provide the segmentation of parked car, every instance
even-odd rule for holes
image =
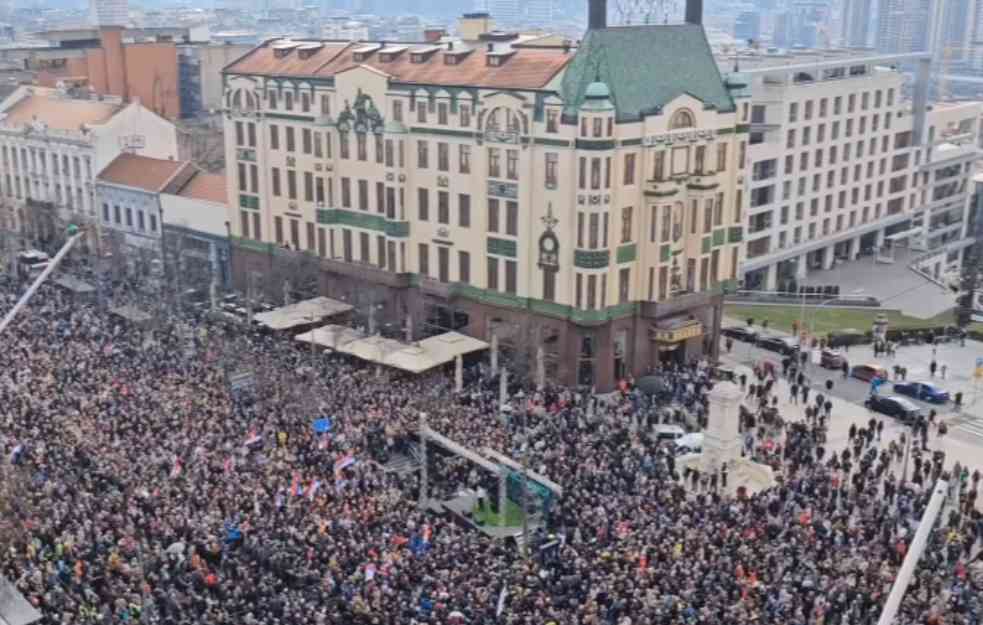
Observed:
[[[871,395],[865,402],[866,406],[873,411],[894,417],[906,423],[914,422],[919,417],[919,410],[917,406],[910,401],[902,397],[894,396],[889,396]]]
[[[876,376],[884,380],[888,380],[888,371],[883,367],[877,364],[864,364],[854,366],[851,371],[851,377],[868,382],[872,381]]]
[[[665,441],[674,441],[684,436],[686,432],[681,426],[672,424],[659,424],[654,429],[655,439],[660,442]]]
[[[840,351],[827,348],[821,351],[820,365],[825,368],[832,369],[840,369],[846,361],[845,357]]]
[[[703,432],[694,432],[682,436],[674,440],[677,452],[681,454],[690,453],[698,453],[702,451],[704,436]]]
[[[785,355],[790,355],[797,351],[798,347],[798,341],[791,337],[769,336],[771,337],[762,337],[757,340],[756,345],[763,349],[776,352]]]
[[[740,341],[754,343],[758,337],[757,333],[746,327],[736,326],[724,328],[720,331],[723,335]]]
[[[950,401],[950,394],[946,391],[933,384],[926,382],[919,382],[898,382],[893,385],[894,392],[918,399],[935,403],[945,403]]]

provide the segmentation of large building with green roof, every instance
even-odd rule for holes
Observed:
[[[495,31],[487,14],[470,14],[461,19],[460,36],[417,44],[270,40],[224,68],[226,129],[231,233],[237,245],[233,260],[240,281],[256,270],[275,277],[277,264],[305,262],[318,268],[322,293],[345,299],[414,339],[453,328],[499,344],[512,367],[538,381],[613,388],[619,379],[642,375],[663,361],[696,359],[715,351],[723,291],[735,280],[743,232],[741,210],[748,110],[741,97],[744,85],[722,79],[697,16],[682,25],[607,27],[594,0],[591,27],[580,42]]]

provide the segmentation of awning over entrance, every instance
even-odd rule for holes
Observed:
[[[351,311],[354,307],[344,302],[321,296],[284,306],[268,312],[258,313],[253,316],[256,322],[272,330],[287,330],[298,326],[320,322],[329,317]]]
[[[422,340],[415,343],[409,343],[379,336],[365,336],[350,328],[337,325],[328,325],[296,336],[294,340],[309,343],[313,340],[317,345],[330,348],[338,352],[348,354],[369,362],[387,366],[413,373],[420,373],[451,362],[459,355],[463,355],[489,348],[489,343],[455,332],[449,332]]]
[[[921,233],[923,228],[914,228],[906,230],[886,236],[885,239],[892,242],[899,241]]]
[[[677,316],[658,321],[650,327],[650,338],[656,342],[672,344],[678,343],[703,335],[703,328],[701,322],[688,316]]]

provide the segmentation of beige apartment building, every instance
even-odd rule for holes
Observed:
[[[535,39],[489,30],[487,14],[463,17],[460,39],[424,44],[275,40],[263,44],[225,68],[225,126],[234,271],[241,285],[247,272],[267,269],[280,256],[304,253],[319,259],[323,293],[355,302],[370,284],[385,291],[377,304],[413,338],[448,326],[487,340],[494,336],[517,363],[538,352],[549,380],[611,389],[620,378],[640,375],[663,360],[691,360],[714,351],[724,287],[736,277],[740,244],[748,109],[733,98],[744,86],[723,81],[697,17],[690,24],[609,28],[596,19],[579,45],[543,45]]]

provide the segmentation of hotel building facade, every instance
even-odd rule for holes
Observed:
[[[665,360],[687,361],[715,353],[724,290],[735,283],[744,231],[743,205],[749,110],[737,97],[744,85],[722,79],[701,26],[697,5],[683,25],[606,28],[602,10],[592,10],[592,25],[579,45],[556,45],[488,29],[488,15],[465,15],[460,38],[426,45],[273,40],[265,43],[224,68],[230,236],[234,239],[233,270],[241,286],[249,272],[266,270],[278,257],[303,254],[318,261],[323,294],[353,301],[370,285],[383,289],[378,305],[415,340],[435,327],[462,331],[489,341],[495,335],[505,354],[542,361],[547,380],[610,389],[623,377],[640,375]]]

